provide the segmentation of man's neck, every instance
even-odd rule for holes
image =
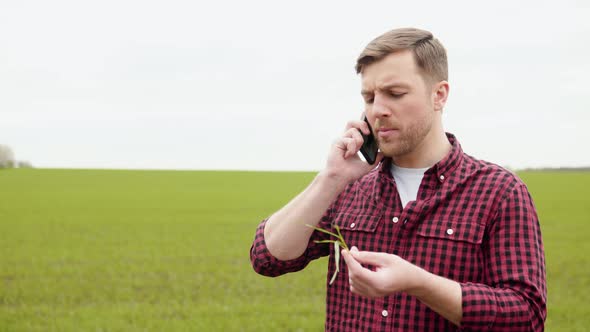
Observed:
[[[444,158],[450,151],[452,147],[443,129],[441,128],[437,130],[432,130],[424,139],[416,149],[409,153],[401,156],[397,156],[393,157],[393,162],[398,166],[408,168],[421,168],[430,167]]]

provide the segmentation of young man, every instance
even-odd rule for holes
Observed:
[[[380,147],[376,168],[361,160],[357,154],[363,142],[359,130],[369,135],[369,127],[362,121],[350,121],[343,135],[332,144],[326,166],[305,190],[284,207],[259,225],[251,251],[252,266],[260,275],[275,276],[303,269],[311,260],[330,254],[328,278],[335,272],[334,246],[314,242],[327,239],[326,235],[304,225],[309,224],[330,230],[338,225],[351,251],[342,250],[341,270],[333,284],[327,287],[326,331],[455,331],[459,330],[542,331],[546,315],[546,291],[544,253],[537,215],[531,198],[524,183],[513,174],[496,165],[476,159],[464,153],[457,139],[444,131],[441,116],[449,92],[446,51],[440,42],[427,31],[409,28],[392,30],[372,41],[357,59],[356,71],[361,74],[365,112]]]

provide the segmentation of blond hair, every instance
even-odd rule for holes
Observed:
[[[428,31],[412,28],[401,28],[389,31],[374,39],[367,45],[358,58],[355,67],[357,74],[362,73],[365,67],[384,58],[391,53],[407,50],[411,50],[413,54],[415,62],[425,80],[433,83],[448,79],[448,68],[446,51],[441,42],[437,39]]]

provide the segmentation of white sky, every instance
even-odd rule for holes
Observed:
[[[355,59],[369,41],[392,28],[412,26],[429,30],[442,41],[448,51],[451,92],[444,116],[445,129],[457,135],[466,153],[509,167],[590,166],[590,130],[585,129],[590,123],[590,1],[369,1],[357,2],[331,1],[0,1],[0,143],[11,146],[18,160],[29,160],[36,167],[302,170],[320,170],[332,140],[339,135],[347,121],[361,117],[360,79],[354,72]]]

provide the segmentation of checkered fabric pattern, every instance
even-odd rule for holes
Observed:
[[[339,225],[348,246],[356,246],[362,251],[385,252],[395,254],[430,272],[459,282],[461,286],[463,316],[460,329],[410,295],[400,293],[377,299],[369,299],[350,293],[347,270],[341,257],[341,271],[332,285],[327,287],[326,318],[325,331],[464,331],[475,330],[498,331],[543,331],[546,314],[546,290],[544,252],[538,219],[533,202],[524,183],[510,172],[493,164],[478,160],[464,153],[453,134],[447,134],[453,149],[444,159],[426,171],[419,189],[417,200],[409,202],[403,209],[390,171],[391,159],[385,159],[381,166],[347,187],[325,213],[318,226],[327,229]],[[303,269],[311,260],[329,255],[327,282],[335,270],[333,246],[313,243],[326,238],[324,234],[316,231],[312,235],[305,253],[299,258],[288,261],[277,260],[267,250],[264,239],[265,220],[259,225],[251,251],[251,262],[258,273],[272,277]]]

